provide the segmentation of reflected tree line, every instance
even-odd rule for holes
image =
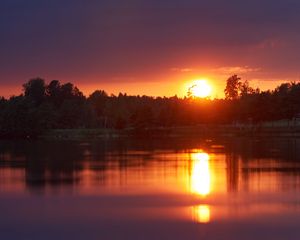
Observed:
[[[267,175],[272,176],[276,175],[280,178],[290,177],[291,181],[285,185],[283,179],[278,179],[278,182],[283,184],[279,187],[286,191],[290,189],[296,190],[300,188],[300,166],[299,162],[300,152],[300,142],[298,138],[280,139],[242,139],[229,141],[227,145],[227,150],[225,154],[226,159],[227,187],[228,192],[251,191],[251,180],[255,176],[259,178]]]
[[[121,175],[133,167],[144,167],[156,160],[155,155],[158,150],[176,153],[200,147],[196,139],[183,142],[176,140],[177,146],[171,140],[167,142],[163,140],[156,141],[136,140],[131,142],[123,140],[113,141],[109,142],[105,141],[98,141],[89,143],[67,142],[2,142],[0,145],[0,169],[10,168],[13,169],[24,169],[25,173],[25,177],[24,181],[28,190],[44,190],[48,187],[63,186],[74,186],[80,184],[83,179],[82,172],[87,169],[96,173],[92,180],[95,185],[104,186],[109,183],[108,173],[114,163]],[[282,190],[295,189],[300,190],[300,166],[298,160],[300,156],[300,142],[296,139],[289,140],[275,140],[261,141],[257,142],[252,140],[235,140],[224,142],[225,148],[222,152],[217,152],[225,155],[226,170],[227,188],[227,192],[251,191],[251,181],[254,177],[277,173],[277,177],[290,177],[291,181],[287,184],[279,179],[282,184]],[[214,151],[209,144],[201,143],[201,147],[210,154]],[[164,169],[170,172],[177,172],[178,169]],[[268,165],[263,164],[266,159],[272,159],[272,163],[267,161]],[[182,167],[181,165],[175,164],[174,168]],[[190,162],[186,162],[188,167]],[[140,154],[134,155],[135,152]]]
[[[10,168],[11,169],[24,169],[25,173],[25,177],[24,182],[29,190],[45,190],[46,187],[65,186],[72,186],[80,184],[83,179],[81,173],[86,169],[97,172],[97,179],[92,179],[100,185],[105,185],[106,181],[106,171],[110,170],[109,163],[115,162],[119,168],[120,172],[124,171],[128,168],[136,166],[145,166],[151,159],[151,153],[152,149],[151,144],[146,146],[150,152],[135,157],[132,155],[128,156],[127,151],[132,148],[131,144],[126,141],[99,141],[91,143],[65,142],[57,141],[58,142],[18,141],[5,141],[0,143],[0,169]],[[142,150],[143,143],[140,140],[135,147],[135,151]]]
[[[102,90],[97,90],[87,97],[75,86],[71,83],[62,84],[59,80],[54,80],[47,84],[42,78],[31,79],[23,85],[23,93],[18,96],[13,96],[8,99],[0,98],[0,137],[20,137],[37,136],[50,129],[100,128],[123,129],[133,129],[140,130],[150,128],[163,128],[204,124],[229,124],[234,122],[258,124],[265,121],[271,121],[285,119],[294,119],[299,117],[300,109],[300,83],[293,82],[289,83],[283,83],[274,90],[264,91],[250,87],[247,81],[243,81],[236,74],[228,79],[225,91],[226,99],[202,99],[191,96],[183,98],[173,97],[130,96],[121,93],[117,96],[108,94]]]

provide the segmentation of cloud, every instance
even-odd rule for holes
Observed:
[[[183,72],[181,73],[192,72],[196,70],[192,68],[178,68],[174,67],[176,68],[171,68],[171,71],[176,72]]]
[[[213,73],[214,72],[218,74],[224,75],[235,74],[243,74],[257,72],[261,71],[261,68],[252,68],[248,66],[229,66],[225,67],[221,67],[213,69]]]
[[[255,46],[256,48],[261,49],[270,49],[281,48],[286,46],[284,41],[281,39],[266,39],[262,41]]]

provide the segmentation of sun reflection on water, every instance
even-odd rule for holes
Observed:
[[[208,195],[211,191],[211,179],[209,163],[209,156],[207,153],[201,152],[196,152],[198,153],[193,153],[191,156],[192,160],[192,164],[191,183],[191,192],[199,195],[204,196]]]
[[[209,162],[210,156],[204,152],[198,151],[191,154],[192,167],[191,169],[190,184],[191,192],[200,196],[205,197],[211,193],[211,177],[210,166]],[[193,217],[195,222],[202,223],[206,223],[210,222],[211,218],[210,209],[209,205],[204,204],[200,204],[192,207],[193,211]]]
[[[201,223],[209,223],[210,221],[210,207],[207,205],[198,205],[193,207],[193,215],[194,221]]]

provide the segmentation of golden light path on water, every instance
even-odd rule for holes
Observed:
[[[199,151],[191,154],[192,167],[192,171],[190,181],[191,192],[200,196],[205,197],[210,194],[211,190],[211,175],[209,162],[210,158],[208,154],[204,152]],[[210,222],[210,209],[209,205],[203,204],[199,204],[201,205],[193,206],[193,213],[195,221],[202,223],[206,223]]]

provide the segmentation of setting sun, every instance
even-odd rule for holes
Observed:
[[[189,88],[189,95],[193,97],[204,98],[208,97],[210,96],[212,91],[212,87],[210,86],[206,80],[198,80],[194,82],[194,84],[190,87]]]

